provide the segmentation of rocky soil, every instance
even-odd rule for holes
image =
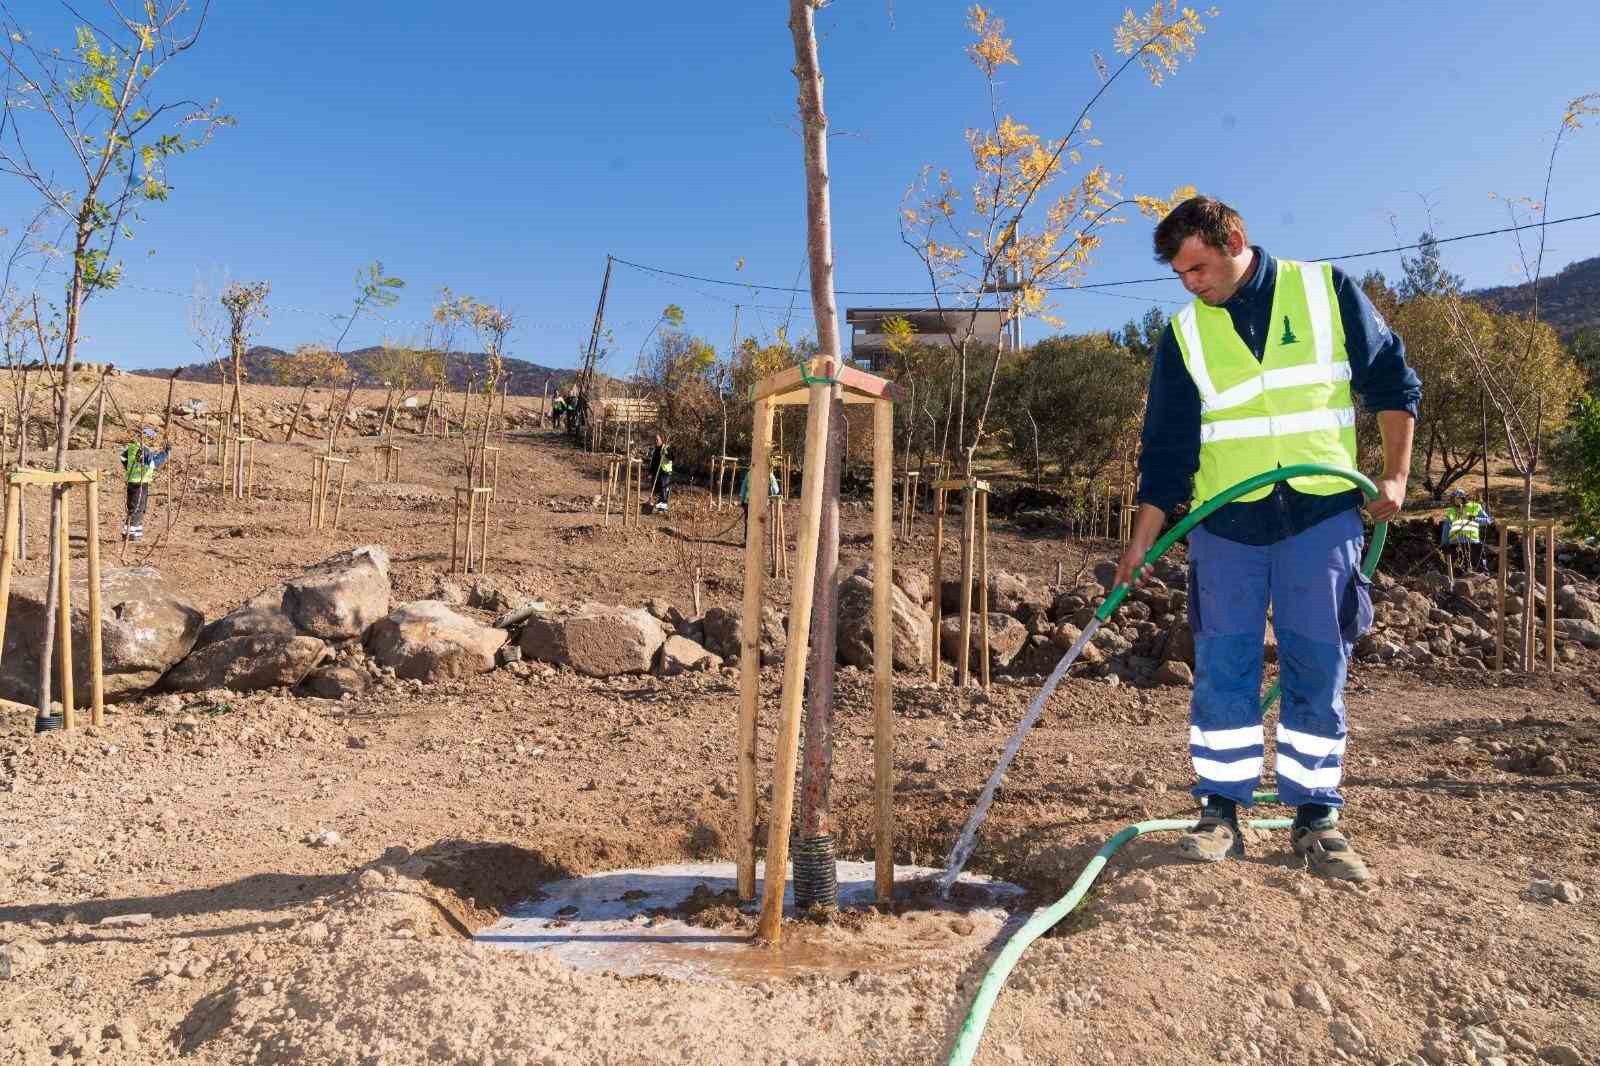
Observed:
[[[921,1063],[941,1061],[983,969],[979,960],[950,956],[936,911],[861,916],[807,934],[843,957],[900,930],[929,963],[882,975],[786,975],[782,962],[731,986],[573,974],[545,960],[472,945],[465,937],[546,880],[594,870],[731,854],[736,669],[724,662],[741,590],[734,522],[677,493],[672,515],[626,533],[590,509],[602,464],[532,431],[505,443],[488,581],[448,577],[450,486],[462,478],[460,444],[403,437],[403,481],[379,485],[363,456],[353,467],[341,532],[304,529],[312,443],[259,445],[256,501],[222,500],[193,446],[173,464],[174,500],[158,492],[149,541],[124,561],[151,568],[211,625],[267,592],[291,587],[320,561],[368,544],[385,547],[390,597],[359,635],[308,636],[306,615],[275,639],[321,642],[313,673],[245,693],[219,686],[118,697],[105,727],[35,738],[25,716],[0,727],[0,1062],[397,1063]],[[1593,586],[1570,568],[1556,593],[1565,652],[1554,676],[1484,671],[1480,587],[1445,587],[1421,572],[1378,586],[1379,624],[1352,673],[1347,826],[1377,875],[1356,890],[1315,880],[1290,857],[1281,832],[1252,840],[1246,861],[1205,868],[1175,862],[1159,837],[1125,847],[1086,906],[1030,950],[998,1000],[980,1063],[1600,1063],[1600,659],[1584,640]],[[1131,821],[1189,811],[1181,573],[1169,569],[1052,701],[1000,793],[972,866],[1056,898],[1106,836]],[[994,522],[995,688],[988,694],[933,685],[906,661],[896,680],[898,861],[938,864],[1046,664],[1103,590],[1092,582],[1109,555]],[[871,855],[870,674],[847,638],[834,808],[843,853]],[[916,657],[932,534],[925,522],[898,551],[896,659]],[[768,776],[785,584],[779,580],[764,630],[761,774]],[[627,609],[636,640],[570,640],[585,604]],[[847,574],[871,550],[863,511],[845,508]],[[124,408],[159,412],[165,382],[118,382]],[[527,600],[550,608],[501,643],[491,622]],[[294,390],[259,389],[262,403],[292,403]],[[660,632],[642,673],[582,666],[640,663]],[[75,460],[113,469],[111,448]],[[179,401],[216,392],[180,384]],[[703,610],[691,610],[698,567]]]

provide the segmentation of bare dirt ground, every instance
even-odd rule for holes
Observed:
[[[794,979],[781,964],[731,986],[577,974],[549,961],[470,944],[465,936],[546,880],[575,873],[731,854],[735,672],[598,680],[540,669],[427,687],[401,682],[340,703],[275,695],[144,698],[115,707],[105,728],[34,738],[29,719],[6,718],[0,738],[0,1059],[228,1063],[924,1063],[942,1060],[984,968],[936,913],[917,909],[806,932],[806,941],[846,955],[896,922],[925,947],[927,964],[884,976],[831,973]],[[1248,860],[1208,868],[1176,863],[1159,837],[1124,848],[1086,907],[1031,950],[999,998],[980,1063],[1600,1063],[1600,690],[1591,659],[1552,678],[1361,668],[1352,680],[1347,826],[1377,874],[1359,890],[1315,880],[1290,857],[1282,832],[1252,842]],[[1132,820],[1188,813],[1187,692],[1073,679],[1064,684],[1018,760],[987,823],[973,866],[1054,900],[1106,837]],[[460,480],[460,445],[404,437],[404,487],[376,487],[358,461],[338,534],[305,531],[310,459],[321,443],[258,446],[259,501],[241,503],[183,488],[171,533],[129,554],[178,582],[211,617],[341,548],[377,541],[393,551],[396,600],[424,597],[448,566],[450,486]],[[705,568],[707,604],[738,605],[740,553],[733,530],[690,529],[686,492],[671,517],[625,533],[589,510],[598,464],[549,433],[506,442],[491,568],[542,600],[630,603],[657,595],[687,608],[693,565]],[[1000,678],[989,696],[897,678],[897,861],[938,865],[1034,686]],[[871,855],[870,679],[844,668],[834,804],[845,855]],[[1084,560],[1049,540],[993,524],[994,564],[1051,583],[1058,557],[1073,571]],[[128,411],[160,411],[165,382],[123,378],[119,396]],[[1559,755],[1553,777],[1502,771],[1508,752]],[[845,556],[861,560],[869,549],[864,512],[846,509]],[[931,539],[925,523],[896,561],[927,568]],[[762,779],[770,776],[771,698],[762,730]],[[107,554],[122,507],[107,493]],[[1531,886],[1569,881],[1555,900]],[[214,403],[216,387],[179,386]]]

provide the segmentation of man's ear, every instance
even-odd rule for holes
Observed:
[[[1228,252],[1231,257],[1238,257],[1247,247],[1245,236],[1237,229],[1230,229],[1228,239]]]

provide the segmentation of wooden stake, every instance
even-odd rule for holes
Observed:
[[[1555,633],[1555,602],[1556,598],[1555,577],[1555,525],[1553,520],[1547,528],[1545,562],[1545,591],[1546,597],[1545,616],[1545,651],[1546,667],[1549,672],[1554,672],[1556,648]]]
[[[339,463],[340,475],[336,499],[336,504],[332,528],[334,532],[338,531],[342,514],[342,502],[345,491],[349,462],[346,460]]]
[[[942,670],[941,636],[942,616],[942,555],[944,539],[944,525],[946,502],[946,492],[940,481],[936,480],[934,490],[934,538],[932,572],[933,593],[931,606],[932,626],[932,653],[930,671],[931,680],[936,684],[940,682]]]
[[[875,868],[875,895],[880,904],[892,901],[894,869],[893,765],[894,745],[893,701],[892,563],[893,455],[893,404],[881,399],[874,403],[874,461],[873,622],[874,668],[873,691],[874,719]]]
[[[1494,666],[1496,672],[1502,671],[1504,667],[1507,580],[1508,558],[1508,523],[1500,523],[1499,528],[1499,544],[1496,619]]]
[[[96,424],[93,447],[97,450],[103,446],[103,434],[105,418],[105,407],[106,391],[103,386],[105,374],[102,374],[102,386],[99,392],[96,410]]]
[[[974,545],[976,526],[976,491],[970,482],[962,491],[963,510],[962,538],[960,548],[961,585],[959,602],[960,616],[960,642],[958,650],[955,683],[957,687],[964,687],[970,682],[970,644],[972,633],[972,619]]]
[[[990,689],[991,680],[990,675],[989,634],[988,551],[988,505],[989,493],[987,489],[983,489],[975,494],[977,505],[978,575],[980,655],[980,686],[986,691]]]
[[[481,533],[480,538],[480,550],[479,569],[480,573],[488,573],[490,513],[494,497],[494,491],[491,487],[484,496]]]
[[[808,408],[798,560],[792,589],[780,722],[775,748],[773,798],[765,862],[764,897],[756,936],[774,944],[780,940],[792,818],[804,677],[809,639],[824,479],[822,475],[830,409],[830,389],[826,383],[811,384]],[[822,377],[833,377],[834,361],[823,359]],[[750,626],[759,632],[760,615],[750,618]]]
[[[60,499],[56,535],[59,543],[58,556],[59,584],[58,622],[59,680],[60,698],[63,711],[63,725],[66,730],[76,729],[76,709],[74,704],[70,588],[70,580],[69,493],[64,487],[55,487],[51,490],[60,493]]]
[[[740,653],[740,708],[737,726],[736,775],[736,861],[738,898],[752,901],[755,897],[757,723],[760,703],[760,645],[763,598],[764,562],[761,557],[768,524],[767,492],[751,493],[746,533]],[[763,469],[771,443],[773,404],[767,399],[757,401],[754,408],[751,469]]]
[[[461,494],[459,488],[455,491],[452,527],[451,556],[450,573],[456,573],[459,557],[459,538],[461,511]]]
[[[1535,620],[1537,616],[1536,595],[1538,528],[1536,524],[1529,522],[1524,527],[1523,559],[1524,563],[1524,601],[1523,620],[1519,634],[1519,645],[1522,649],[1521,662],[1522,673],[1532,673],[1535,669]]]
[[[19,538],[21,499],[21,485],[8,484],[6,488],[3,540],[0,540],[0,652],[3,652],[3,640],[8,613],[16,549]]]
[[[99,550],[99,483],[97,473],[95,480],[85,483],[87,536],[86,549],[87,563],[88,633],[90,644],[89,674],[91,686],[91,723],[98,727],[104,725],[103,640],[101,609],[101,580]]]

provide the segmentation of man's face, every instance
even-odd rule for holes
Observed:
[[[1236,231],[1230,233],[1228,252],[1214,248],[1195,234],[1185,239],[1170,264],[1189,293],[1209,305],[1219,306],[1225,303],[1237,290],[1249,265],[1242,236]]]

